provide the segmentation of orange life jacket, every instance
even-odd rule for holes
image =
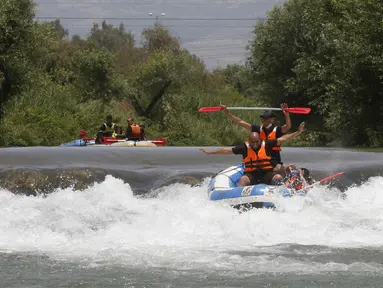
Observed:
[[[277,126],[275,126],[273,130],[268,134],[267,135],[267,140],[266,138],[266,134],[264,130],[262,125],[260,128],[260,137],[262,141],[271,140],[277,140],[276,134],[277,128]],[[273,151],[281,151],[280,145],[272,148]]]
[[[272,157],[267,155],[264,141],[262,141],[260,149],[256,153],[254,150],[247,141],[245,144],[247,148],[247,157],[243,159],[244,165],[245,163],[245,167],[244,171],[247,172],[251,172],[259,170],[270,170],[274,169],[270,162],[271,158]]]
[[[132,135],[136,137],[139,137],[141,133],[141,129],[139,125],[133,124],[132,126],[131,124],[132,131]]]

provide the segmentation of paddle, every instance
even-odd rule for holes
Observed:
[[[300,192],[307,189],[308,188],[310,188],[322,183],[326,182],[343,174],[344,174],[344,172],[341,172],[334,174],[330,176],[324,178],[308,186],[297,191],[295,192]]]
[[[282,111],[282,108],[275,108],[255,107],[226,107],[226,109],[233,110],[267,110]],[[291,108],[286,108],[285,111],[296,114],[309,114],[311,110],[311,108],[299,107],[295,107]],[[225,110],[225,108],[220,106],[217,106],[213,107],[202,107],[197,111],[202,112],[215,112]]]
[[[84,141],[89,141],[97,139],[93,137],[94,138],[79,138]]]
[[[160,146],[166,146],[166,138],[158,138],[154,140],[147,140],[151,142],[152,142],[152,143],[157,145]]]

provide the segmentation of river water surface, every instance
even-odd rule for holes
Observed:
[[[383,170],[383,154],[355,152],[339,149],[311,148],[284,148],[282,156],[285,163],[295,163],[310,170],[315,179],[341,171],[346,173],[331,187],[317,187],[305,197],[279,200],[276,210],[256,209],[242,214],[232,208],[209,202],[207,198],[207,186],[211,176],[223,169],[240,162],[239,156],[205,155],[195,147],[115,147],[39,147],[35,148],[0,148],[0,287],[383,287],[383,179],[380,175]]]

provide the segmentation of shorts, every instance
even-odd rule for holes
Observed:
[[[271,184],[272,176],[273,178],[274,174],[273,171],[267,170],[269,171],[259,171],[249,172],[245,172],[244,175],[247,176],[250,180],[251,185],[264,184]]]

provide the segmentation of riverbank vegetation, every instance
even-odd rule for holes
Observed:
[[[292,106],[312,107],[312,114],[307,116],[292,115],[294,131],[302,120],[306,121],[308,131],[291,144],[308,146],[329,145],[350,146],[383,146],[383,137],[380,131],[383,126],[383,8],[379,1],[367,0],[315,0],[311,1],[291,0],[269,11],[267,20],[254,23],[254,37],[249,46],[250,55],[245,65],[230,65],[226,68],[208,71],[201,59],[181,47],[181,40],[173,36],[165,27],[158,24],[143,30],[140,39],[136,39],[122,24],[117,27],[104,22],[100,25],[95,24],[85,39],[75,35],[69,39],[68,32],[58,21],[41,23],[34,20],[35,4],[30,0],[5,0],[0,9],[0,91],[1,103],[0,146],[56,145],[70,141],[76,137],[81,129],[94,136],[107,114],[112,114],[117,123],[125,128],[127,118],[134,116],[137,122],[145,122],[150,138],[167,137],[168,145],[231,145],[239,143],[246,137],[246,131],[236,125],[221,112],[211,113],[198,113],[198,108],[204,106],[216,106],[223,103],[229,106],[262,106],[277,107],[284,102]],[[236,115],[249,122],[259,123],[258,113],[236,110]],[[280,114],[277,121],[284,122]]]

